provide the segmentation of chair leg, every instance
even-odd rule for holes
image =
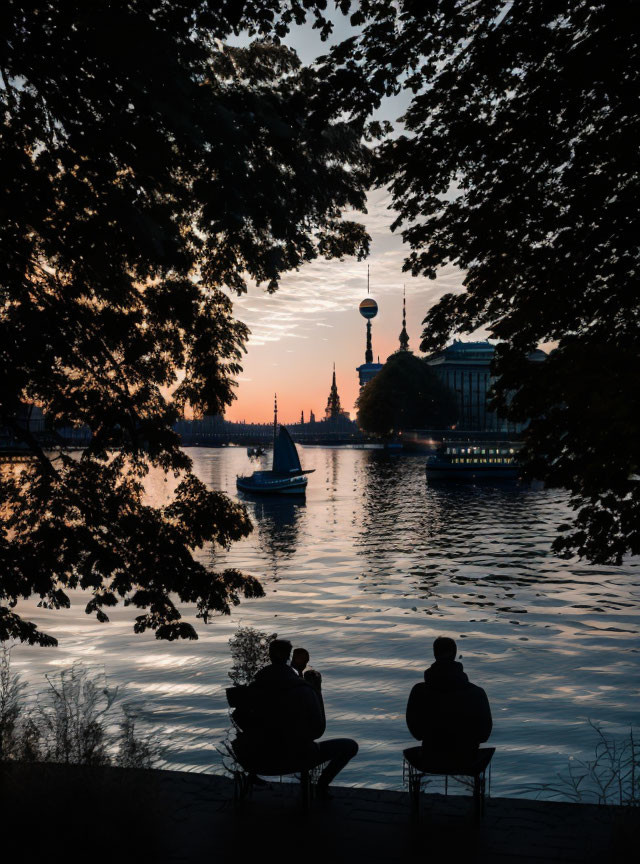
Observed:
[[[236,771],[234,771],[233,776],[234,785],[233,786],[233,797],[234,805],[236,805],[240,798],[240,784],[239,773]]]
[[[416,818],[419,816],[420,802],[421,778],[419,773],[412,768],[409,768],[409,782],[408,784],[412,818]]]
[[[234,805],[237,805],[244,801],[248,795],[250,788],[250,782],[249,775],[242,771],[234,771]]]
[[[307,812],[309,806],[310,790],[310,771],[307,769],[302,769],[300,777],[302,809]]]
[[[474,788],[473,792],[474,806],[474,816],[477,821],[483,814],[484,808],[484,774],[476,774],[474,777]]]

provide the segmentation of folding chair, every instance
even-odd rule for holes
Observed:
[[[303,809],[307,809],[318,777],[324,767],[324,763],[312,767],[290,764],[274,764],[267,761],[249,760],[240,756],[235,750],[232,742],[228,749],[234,760],[232,768],[234,780],[234,803],[238,803],[245,799],[251,792],[253,784],[252,780],[253,776],[268,777],[279,777],[281,782],[284,776],[300,776],[301,800]],[[245,705],[246,687],[240,686],[226,689],[227,701],[231,708],[240,709]]]
[[[432,776],[445,776],[445,795],[448,794],[448,776],[459,777],[468,777],[473,779],[473,791],[474,813],[476,818],[484,816],[486,784],[488,775],[490,792],[490,764],[496,748],[480,748],[474,758],[466,763],[450,764],[437,763],[434,759],[424,759],[421,746],[417,746],[403,750],[403,779],[408,788],[410,801],[414,815],[418,815],[421,788],[424,778]]]

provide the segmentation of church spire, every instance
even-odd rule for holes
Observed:
[[[343,415],[343,411],[340,402],[340,398],[338,392],[336,380],[335,363],[334,361],[333,368],[332,383],[325,411],[325,419],[331,419],[339,417]]]
[[[402,325],[402,329],[399,337],[400,347],[401,351],[409,351],[409,337],[406,328],[406,290],[403,285],[403,304]]]

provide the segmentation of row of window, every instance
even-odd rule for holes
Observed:
[[[512,448],[503,448],[505,449],[496,448],[495,449],[474,447],[464,448],[448,447],[445,453],[452,455],[462,454],[475,455],[513,455],[516,451]]]

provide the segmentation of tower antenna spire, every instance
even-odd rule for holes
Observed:
[[[403,284],[403,301],[402,324],[402,329],[399,337],[400,347],[401,351],[409,351],[409,337],[406,328],[406,286]]]

